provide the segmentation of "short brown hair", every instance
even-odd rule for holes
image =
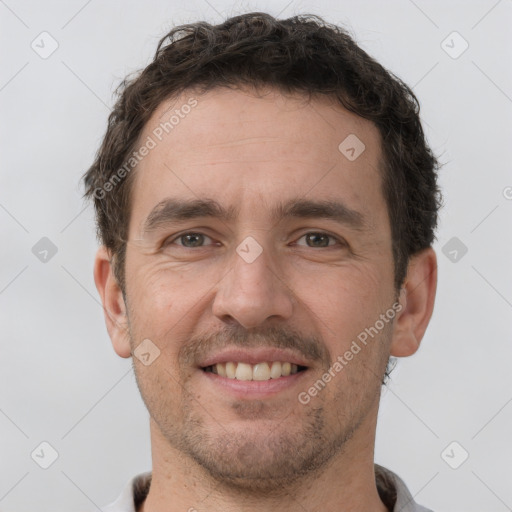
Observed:
[[[118,99],[109,117],[107,130],[94,162],[84,176],[86,197],[94,199],[99,239],[112,254],[115,276],[123,291],[125,283],[124,265],[130,209],[132,172],[105,193],[105,184],[116,178],[137,145],[146,122],[161,103],[192,88],[205,92],[216,87],[270,86],[284,93],[300,93],[310,97],[320,94],[335,98],[346,109],[374,123],[380,132],[384,159],[382,163],[383,189],[391,224],[396,289],[400,288],[405,277],[410,256],[432,245],[441,199],[437,183],[438,163],[426,141],[419,117],[419,103],[411,89],[362,50],[345,30],[314,15],[303,15],[279,20],[268,14],[256,12],[233,17],[218,25],[201,22],[176,27],[160,40],[153,61],[133,78],[124,80],[118,89]]]

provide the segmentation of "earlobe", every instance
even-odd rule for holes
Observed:
[[[98,249],[95,260],[94,269],[94,280],[102,301],[107,329],[115,351],[120,357],[127,358],[131,356],[131,352],[126,311],[126,307],[122,292],[115,278],[111,261],[111,256],[108,250],[103,246]]]
[[[437,261],[435,251],[431,248],[427,248],[411,257],[408,267],[407,275],[400,296],[400,303],[402,307],[396,318],[394,331],[390,351],[391,355],[397,357],[405,357],[414,354],[418,349],[431,317],[433,310],[437,284]]]

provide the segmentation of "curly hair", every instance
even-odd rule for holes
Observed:
[[[134,173],[121,172],[139,142],[145,124],[163,101],[177,96],[188,90],[208,91],[217,87],[271,87],[285,94],[303,94],[309,99],[318,95],[325,95],[335,99],[342,107],[374,123],[380,132],[383,156],[382,168],[382,188],[388,211],[392,235],[395,287],[399,289],[405,277],[410,256],[433,244],[442,198],[437,183],[438,162],[427,143],[420,121],[418,100],[410,88],[361,49],[343,28],[328,23],[318,16],[307,14],[279,20],[266,13],[254,12],[233,17],[218,25],[201,22],[177,26],[160,40],[153,61],[135,76],[124,80],[117,90],[118,98],[109,117],[107,131],[92,165],[84,175],[86,197],[94,199],[98,236],[111,255],[116,279],[124,293],[125,277],[124,267],[133,177]]]

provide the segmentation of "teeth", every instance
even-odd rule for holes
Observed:
[[[253,374],[252,368],[250,364],[240,363],[238,363],[235,375],[236,380],[242,380],[246,381],[248,380],[252,380]]]
[[[227,375],[226,369],[226,365],[216,365],[212,368],[216,369],[218,375],[223,376],[221,377],[226,377]]]
[[[236,363],[232,362],[229,362],[225,364],[226,376],[231,379],[234,379],[236,375]],[[218,366],[222,366],[220,364],[216,364],[218,365],[214,365],[217,367],[217,371],[218,373]]]
[[[208,370],[223,377],[245,381],[255,380],[256,381],[265,381],[295,374],[298,372],[298,365],[287,362],[279,362],[275,361],[270,363],[264,362],[258,363],[254,365],[240,362],[235,362],[219,363],[209,367]]]
[[[273,362],[270,371],[270,378],[274,378],[272,379],[278,378],[282,376],[281,369],[282,371],[282,366],[280,362]]]
[[[261,363],[259,363],[254,366],[252,370],[252,376],[253,380],[261,380],[259,381],[269,380],[271,375],[270,373],[270,369],[269,365],[265,362]]]

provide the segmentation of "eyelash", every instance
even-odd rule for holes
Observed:
[[[338,238],[326,232],[320,231],[310,231],[303,234],[298,240],[303,238],[308,235],[315,235],[326,236],[336,241],[338,245],[346,246],[346,243]],[[171,240],[164,242],[164,246],[172,245],[176,241],[188,235],[201,235],[207,238],[212,239],[209,236],[204,234],[204,233],[192,231],[183,233],[175,237]],[[183,245],[179,244],[177,245],[185,249],[194,249],[203,248],[206,246],[192,247],[186,247]],[[333,247],[335,244],[324,247],[317,247],[320,248],[324,248],[324,249]],[[311,247],[306,245],[305,247],[314,248],[316,247]]]

